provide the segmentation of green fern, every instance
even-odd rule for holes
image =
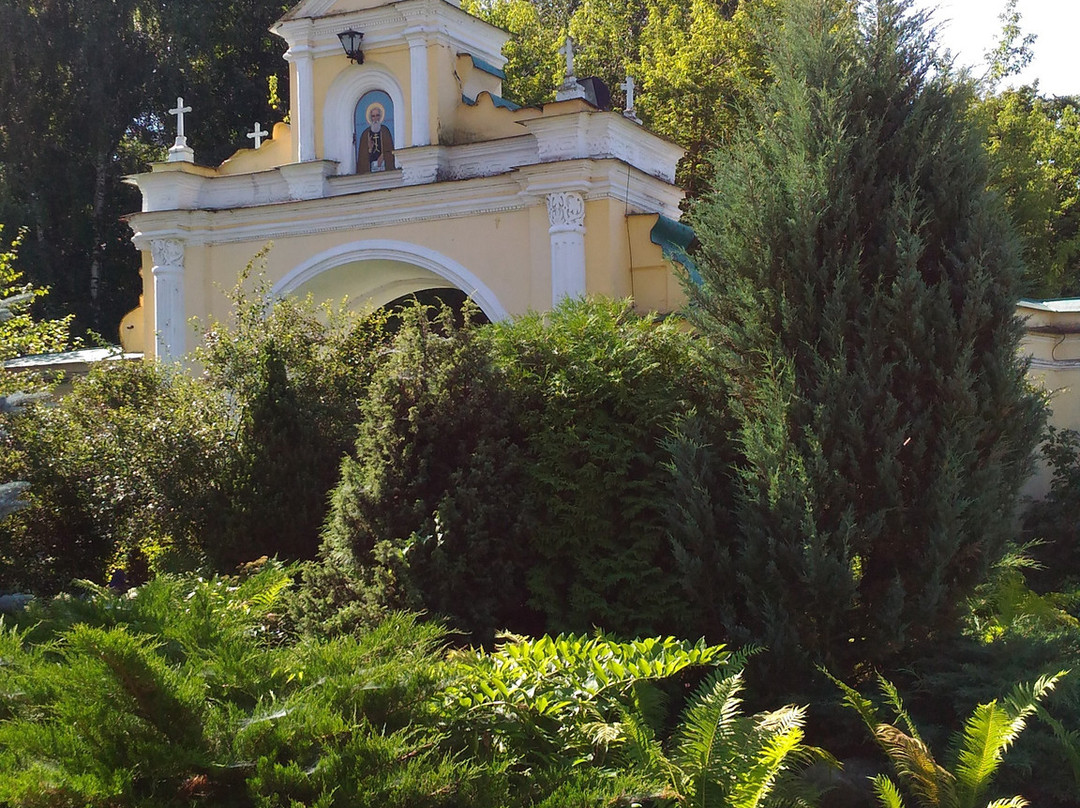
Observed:
[[[834,761],[821,750],[804,745],[805,709],[791,706],[749,717],[741,713],[742,672],[722,669],[712,673],[701,686],[687,707],[674,738],[671,756],[666,758],[650,734],[625,737],[624,741],[638,756],[644,748],[652,775],[666,775],[677,801],[686,808],[757,808],[771,804],[812,805],[815,794],[790,776],[814,760]]]
[[[882,677],[879,683],[884,698],[896,715],[896,722],[904,726],[908,732],[880,719],[872,703],[852,688],[833,678],[844,694],[844,702],[858,713],[890,760],[901,782],[922,808],[1018,808],[1028,803],[1020,796],[984,802],[1005,753],[1025,726],[1027,719],[1037,712],[1038,704],[1067,672],[1063,671],[1051,676],[1044,676],[1031,684],[1017,684],[1006,698],[977,706],[961,730],[953,736],[947,768],[938,763],[929,747],[923,742],[895,687]],[[872,779],[874,792],[882,808],[903,808],[904,804],[899,786],[887,776],[880,775]]]

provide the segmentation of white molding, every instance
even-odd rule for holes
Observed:
[[[337,161],[339,174],[353,174],[356,170],[356,155],[352,140],[353,136],[355,108],[361,97],[370,90],[382,90],[389,95],[394,105],[394,128],[393,133],[395,153],[399,144],[405,143],[404,132],[404,120],[406,113],[402,89],[394,74],[382,65],[367,62],[363,65],[351,65],[336,76],[331,84],[324,102],[323,119],[323,159]]]
[[[426,31],[421,29],[406,32],[409,48],[411,103],[411,146],[430,146],[430,89],[428,55]]]
[[[151,270],[154,292],[154,310],[155,354],[159,360],[168,362],[179,361],[185,353],[185,329],[186,325],[184,281],[184,242],[174,238],[154,238],[149,242],[153,265]]]
[[[576,159],[617,159],[668,183],[674,183],[677,164],[686,153],[684,149],[636,125],[617,113],[596,111],[588,112],[575,111],[567,114],[529,118],[519,122],[537,138],[538,161],[543,162],[558,162]]]
[[[324,272],[348,263],[369,260],[389,260],[410,264],[432,272],[470,296],[491,321],[505,320],[509,315],[492,291],[473,273],[456,261],[432,249],[406,242],[384,239],[373,239],[353,242],[328,249],[295,267],[273,286],[271,293],[275,298],[289,294]]]
[[[406,30],[420,27],[428,29],[427,44],[441,44],[469,52],[502,69],[507,61],[501,50],[511,36],[507,32],[465,12],[447,0],[406,0],[368,8],[314,17],[285,17],[270,29],[286,41],[291,48],[301,40],[308,42],[316,58],[337,57],[343,55],[337,33],[351,27],[364,32],[364,50],[367,55],[385,45],[399,45],[404,38]]]
[[[575,298],[585,295],[587,287],[585,237],[585,198],[583,194],[573,191],[559,191],[548,195],[546,200],[549,219],[552,306],[557,306],[565,298]]]

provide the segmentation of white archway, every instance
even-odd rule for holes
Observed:
[[[346,244],[331,248],[309,259],[288,272],[271,290],[272,296],[281,297],[296,291],[321,274],[348,263],[367,261],[391,261],[411,265],[432,273],[468,295],[492,322],[505,319],[510,315],[491,290],[475,275],[459,263],[429,248],[395,240],[373,239]]]
[[[354,114],[356,105],[365,93],[372,90],[381,90],[387,93],[394,105],[394,126],[392,134],[395,146],[406,143],[404,120],[406,113],[402,89],[392,73],[379,65],[367,63],[363,65],[352,65],[337,75],[331,84],[324,103],[323,142],[325,159],[338,161],[338,174],[353,174],[356,169],[356,150],[353,144]]]

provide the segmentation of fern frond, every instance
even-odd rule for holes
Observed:
[[[716,671],[708,678],[694,696],[684,715],[675,748],[675,760],[683,780],[694,784],[689,787],[681,782],[679,791],[691,794],[690,805],[694,808],[710,808],[713,804],[713,792],[717,793],[717,804],[721,805],[730,782],[730,772],[725,770],[725,749],[734,731],[741,703],[742,673],[724,676],[722,671]]]
[[[872,778],[872,785],[874,793],[878,800],[882,808],[905,808],[904,802],[898,789],[891,779],[884,775],[878,775]]]
[[[655,777],[674,784],[677,777],[675,766],[666,756],[659,741],[652,729],[640,715],[633,713],[627,713],[618,725],[621,731],[618,741],[618,751],[621,758],[636,770],[648,777]]]
[[[1010,798],[996,800],[987,804],[986,808],[1027,808],[1030,804],[1027,800],[1019,796],[1015,796]]]
[[[1076,783],[1080,787],[1080,732],[1073,730],[1067,730],[1062,723],[1052,716],[1043,707],[1039,706],[1036,711],[1037,715],[1050,727],[1064,753],[1072,771]]]
[[[956,782],[954,776],[937,763],[928,747],[921,741],[906,734],[893,725],[879,724],[874,731],[875,738],[886,753],[897,772],[914,795],[924,804],[930,806],[945,806],[953,803],[956,791]]]
[[[906,709],[895,685],[883,676],[879,676],[879,686],[889,705],[893,708],[898,722],[902,723],[911,737],[922,743],[922,739],[910,715]]]
[[[793,764],[795,754],[799,749],[804,738],[803,726],[805,719],[805,707],[785,707],[780,710],[760,716],[755,720],[753,732],[756,742],[751,744],[749,751],[753,756],[742,760],[743,765],[735,773],[736,782],[729,803],[732,808],[758,808],[771,793],[779,775]]]
[[[880,722],[872,702],[853,688],[834,676],[823,667],[818,669],[835,684],[843,693],[842,702],[853,709],[863,720],[872,733]]]
[[[1063,673],[1042,677],[1033,684],[1018,684],[1000,705],[996,700],[978,706],[968,720],[956,744],[956,773],[960,808],[974,808],[987,789],[1001,762],[1004,753],[1024,728],[1028,717],[1034,714],[1039,700],[1054,687]]]

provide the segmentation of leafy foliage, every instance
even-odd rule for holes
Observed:
[[[986,146],[991,162],[991,187],[1001,195],[1021,239],[1026,269],[1022,290],[1027,295],[1041,298],[1070,296],[1080,293],[1080,279],[1076,273],[1080,249],[1080,197],[1077,168],[1080,163],[1080,117],[1075,98],[1046,99],[1029,87],[988,96],[975,106],[976,116],[987,129]]]
[[[1044,571],[1034,570],[1030,576],[1038,588],[1045,591],[1052,585],[1062,589],[1072,588],[1080,577],[1080,536],[1078,532],[1078,518],[1080,514],[1080,432],[1055,429],[1051,427],[1040,449],[1052,472],[1050,490],[1044,498],[1030,504],[1024,515],[1024,532],[1028,539],[1038,543],[1029,552]]]
[[[955,624],[958,602],[987,575],[1011,534],[1013,509],[1041,423],[1041,402],[1028,388],[1016,352],[1020,331],[1012,312],[1021,265],[1004,216],[986,191],[986,159],[967,114],[971,90],[935,61],[932,38],[907,2],[862,3],[857,15],[816,2],[786,2],[782,22],[759,33],[767,39],[772,83],[749,123],[716,160],[715,191],[695,211],[703,284],[690,288],[693,321],[712,341],[736,414],[741,445],[734,572],[753,599],[738,606],[735,641],[760,641],[778,652],[786,673],[802,655],[842,668],[878,662]]]
[[[153,2],[149,0],[86,0],[77,6],[43,0],[3,0],[0,11],[0,220],[35,233],[23,247],[24,270],[32,283],[53,288],[46,314],[76,313],[75,331],[91,328],[114,339],[121,315],[138,304],[138,257],[122,215],[138,208],[138,191],[122,182],[124,176],[146,170],[149,161],[162,158],[172,136],[165,112],[179,94],[195,106],[198,123],[189,134],[201,160],[214,165],[248,142],[241,135],[252,120],[269,121],[268,78],[287,76],[279,42],[266,29],[291,4],[285,0],[230,0],[226,2]]]
[[[741,2],[656,0],[584,0],[554,4],[541,0],[471,0],[462,7],[514,35],[507,47],[505,95],[522,104],[549,103],[563,79],[565,63],[557,52],[569,32],[576,44],[575,71],[579,77],[594,76],[604,81],[616,99],[622,93],[617,89],[629,73],[640,87],[636,109],[646,126],[684,146],[690,152],[679,168],[679,181],[693,196],[705,192],[709,176],[709,153],[729,137],[749,101],[766,80],[759,41],[750,36],[754,14],[775,12],[775,0],[745,0]]]
[[[157,568],[207,562],[222,570],[267,554],[293,558],[313,557],[341,456],[352,446],[358,406],[383,337],[382,316],[323,315],[303,302],[281,301],[267,311],[257,290],[251,296],[237,290],[234,324],[211,323],[206,330],[202,378],[193,378],[176,369],[141,363],[98,367],[53,406],[32,406],[12,415],[2,440],[7,459],[5,477],[30,482],[29,507],[1,524],[0,574],[7,584],[47,594],[61,590],[74,576],[106,581],[111,565],[126,567],[133,581],[145,576],[147,563]]]
[[[528,632],[588,630],[593,624],[628,636],[672,629],[691,611],[681,594],[665,529],[667,507],[663,439],[672,420],[692,410],[718,414],[718,395],[709,391],[692,339],[672,324],[655,324],[632,314],[627,303],[576,300],[549,314],[476,329],[445,321],[435,330],[421,311],[407,312],[386,363],[375,373],[363,411],[355,455],[345,460],[325,535],[323,566],[310,574],[312,600],[303,609],[315,623],[338,611],[339,595],[374,608],[420,607],[446,615],[487,642],[499,627]],[[709,441],[723,452],[722,416],[710,423]]]
[[[23,282],[23,273],[16,267],[17,253],[25,233],[20,233],[5,251],[0,251],[0,361],[20,356],[62,351],[72,346],[70,332],[71,316],[55,320],[42,320],[34,318],[31,311],[32,305],[46,295],[49,291]],[[3,226],[0,224],[0,239],[3,235]]]
[[[271,562],[251,567],[240,577],[162,576],[124,595],[85,582],[85,596],[35,603],[13,623],[0,624],[0,802],[16,807],[76,804],[90,806],[280,806],[505,806],[611,805],[670,798],[648,774],[618,757],[589,754],[618,736],[618,720],[646,721],[640,706],[656,700],[654,686],[698,668],[732,661],[722,648],[658,638],[622,643],[603,637],[517,638],[493,654],[444,651],[448,636],[440,626],[397,613],[361,635],[322,639],[294,637],[281,617],[293,570]],[[737,766],[749,750],[732,744],[728,766]]]
[[[730,655],[719,646],[706,646],[703,641],[694,644],[669,638],[651,638],[622,643],[602,635],[588,638],[572,634],[535,639],[515,638],[488,654],[470,652],[457,656],[469,673],[464,684],[446,690],[446,709],[459,716],[470,735],[493,738],[492,743],[516,753],[523,765],[574,765],[584,762],[600,764],[607,762],[608,746],[617,736],[619,718],[636,710],[644,684],[672,678],[693,666],[720,665],[729,661]]]
[[[441,629],[401,616],[361,639],[345,638],[322,644],[284,643],[277,615],[289,582],[289,570],[271,564],[246,580],[159,577],[128,598],[97,589],[89,600],[62,600],[27,613],[23,628],[5,626],[0,639],[6,664],[0,673],[0,688],[7,696],[0,728],[0,800],[10,805],[189,805],[193,799],[219,805],[263,806],[304,803],[330,806],[492,804],[482,799],[472,802],[483,783],[476,770],[439,747],[441,736],[426,705],[441,682]]]
[[[1035,713],[1039,702],[1050,692],[1065,672],[1042,677],[1033,684],[1019,684],[1001,701],[996,700],[977,706],[960,731],[953,736],[947,765],[939,764],[927,744],[922,740],[895,687],[885,679],[880,680],[881,691],[896,716],[894,724],[880,719],[872,703],[856,691],[837,681],[845,695],[845,702],[859,714],[894,767],[904,788],[925,808],[998,808],[1028,805],[1020,796],[985,803],[991,784],[1005,753]],[[901,787],[883,774],[874,778],[874,788],[882,807],[891,808],[903,807]]]

